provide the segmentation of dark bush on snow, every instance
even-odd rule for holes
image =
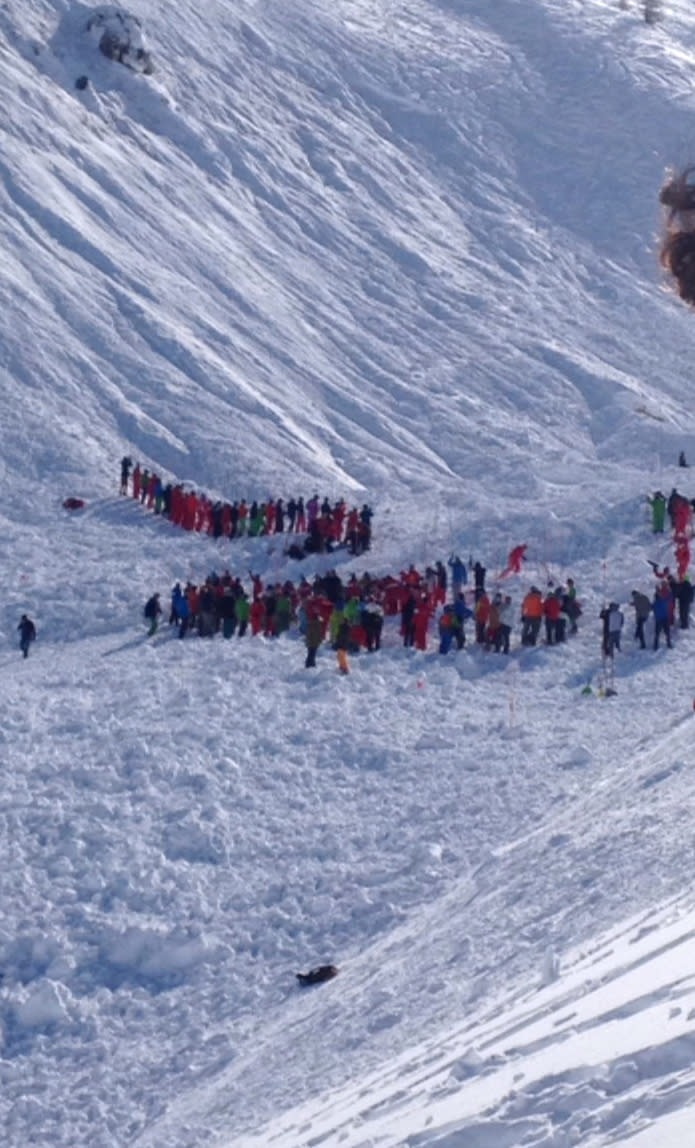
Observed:
[[[660,191],[659,200],[667,212],[660,252],[660,263],[674,279],[676,289],[680,297],[691,306],[695,307],[695,168],[689,167],[682,171],[669,173]]]

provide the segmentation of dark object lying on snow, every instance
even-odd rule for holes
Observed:
[[[338,974],[338,967],[332,965],[323,965],[315,968],[306,973],[297,973],[296,976],[299,983],[303,987],[321,983],[330,980]]]
[[[69,497],[63,500],[63,508],[70,510],[75,510],[84,508],[85,504],[84,500],[74,497]]]

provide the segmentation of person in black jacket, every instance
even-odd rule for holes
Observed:
[[[476,603],[485,591],[486,568],[477,560],[473,566],[474,581],[475,585],[474,596]]]
[[[646,645],[644,631],[644,625],[649,618],[651,613],[651,603],[647,595],[634,588],[631,595],[631,601],[635,611],[635,641],[638,641],[641,649],[645,649]]]
[[[121,461],[120,488],[120,493],[123,495],[127,495],[128,491],[128,483],[133,463],[131,458],[127,456],[124,456]]]
[[[338,973],[338,969],[334,964],[318,966],[307,973],[299,973],[295,974],[300,986],[305,987],[322,983],[334,978]]]
[[[143,612],[145,619],[149,624],[148,637],[154,636],[158,628],[158,619],[162,612],[159,593],[154,593],[148,600],[145,605]]]
[[[231,638],[234,634],[237,622],[236,611],[236,600],[231,586],[227,586],[217,601],[217,616],[222,626],[222,632],[225,639]]]
[[[25,613],[21,617],[20,622],[17,628],[20,634],[20,648],[24,658],[28,657],[30,644],[36,639],[36,629],[32,620]]]
[[[384,616],[382,607],[371,596],[366,602],[362,603],[360,616],[366,639],[366,643],[368,652],[373,652],[380,649],[381,637]]]
[[[687,574],[681,581],[674,581],[672,585],[672,591],[678,606],[679,622],[679,627],[683,629],[689,628],[689,614],[695,592]]]

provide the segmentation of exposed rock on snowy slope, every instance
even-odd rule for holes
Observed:
[[[151,54],[145,44],[140,19],[123,9],[111,6],[105,6],[96,10],[88,19],[86,27],[98,42],[99,50],[108,58],[124,65],[134,71],[149,75],[153,73],[154,67]]]

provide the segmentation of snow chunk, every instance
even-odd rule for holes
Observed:
[[[68,994],[66,988],[48,980],[44,980],[33,985],[27,995],[14,1006],[14,1021],[20,1029],[41,1029],[60,1023],[68,1018],[67,1000]]]
[[[560,959],[552,947],[548,946],[545,951],[544,956],[541,980],[542,986],[547,986],[557,981],[560,975]]]
[[[227,858],[227,848],[216,827],[199,821],[191,815],[179,822],[168,825],[163,833],[163,852],[172,861],[182,860],[192,863],[211,864],[222,864]]]
[[[107,973],[105,980],[112,988],[127,983],[137,983],[152,987],[165,988],[178,981],[190,969],[207,959],[209,953],[208,946],[203,938],[185,930],[174,930],[167,934],[151,929],[132,926],[122,931],[113,931],[106,935],[100,947],[100,957]]]
[[[565,760],[559,763],[560,768],[569,770],[589,766],[592,762],[593,756],[590,750],[584,745],[580,744],[569,754]]]
[[[483,1057],[474,1047],[470,1047],[453,1064],[450,1070],[450,1074],[453,1079],[460,1082],[468,1079],[479,1074],[483,1070],[485,1062]]]

